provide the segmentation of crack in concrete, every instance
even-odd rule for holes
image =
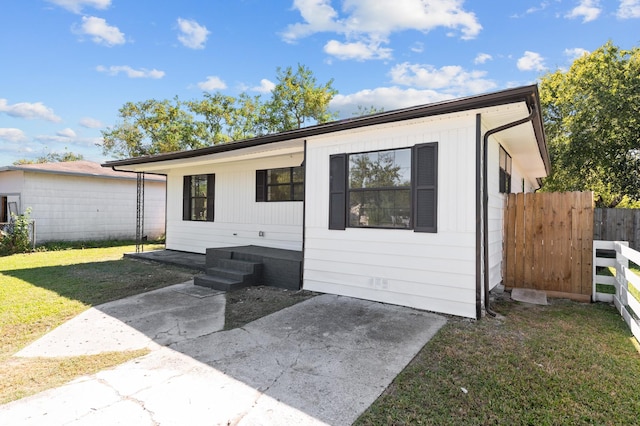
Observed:
[[[93,379],[112,390],[116,394],[119,399],[115,403],[107,405],[103,407],[99,408],[91,408],[92,411],[89,412],[71,422],[72,423],[90,415],[94,412],[100,410],[113,406],[124,401],[129,401],[140,407],[149,417],[150,420],[154,426],[160,426],[160,424],[155,418],[155,413],[147,408],[144,401],[138,399],[131,396],[124,395],[116,388],[110,384],[107,380],[99,378],[94,376]]]

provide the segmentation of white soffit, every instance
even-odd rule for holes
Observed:
[[[302,154],[304,150],[304,140],[290,140],[281,142],[267,144],[251,147],[198,156],[187,158],[137,164],[122,166],[116,166],[116,170],[122,170],[166,174],[172,169],[238,161],[242,161],[265,158],[284,155],[298,154]]]
[[[524,173],[531,178],[541,178],[547,175],[545,166],[541,155],[533,126],[531,122],[526,123],[516,126],[495,134],[492,137],[500,143],[507,151],[520,165]],[[484,126],[483,131],[484,132],[515,121],[525,118],[530,114],[527,105],[523,102],[520,103],[504,105],[485,109],[481,112]]]

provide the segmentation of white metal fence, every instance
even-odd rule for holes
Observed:
[[[36,243],[36,224],[35,220],[30,220],[29,223],[29,235],[33,251],[34,249],[35,251]],[[11,222],[0,222],[0,229],[5,231],[6,227],[9,227],[13,225],[13,223]]]
[[[632,249],[628,246],[628,242],[620,241],[609,241],[593,240],[593,301],[613,302],[620,313],[627,323],[636,339],[640,342],[640,302],[636,296],[640,294],[640,276],[629,269],[629,261],[640,266],[640,252]],[[615,267],[615,276],[597,273],[602,271],[597,267]],[[614,295],[598,291],[597,284],[612,287],[615,291]],[[615,252],[615,258],[607,256],[602,252],[606,250]]]

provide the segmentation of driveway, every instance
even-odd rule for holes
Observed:
[[[15,356],[72,356],[106,351],[150,348],[148,355],[24,399],[0,406],[0,424],[67,425],[125,424],[148,425],[265,425],[316,424],[349,425],[373,402],[446,321],[442,316],[408,308],[332,295],[321,295],[257,320],[241,328],[223,332],[225,299],[223,294],[196,287],[188,282],[92,308],[61,326]]]

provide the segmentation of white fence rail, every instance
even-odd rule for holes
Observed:
[[[613,302],[620,313],[627,323],[636,339],[640,341],[640,302],[628,289],[633,288],[636,295],[640,294],[640,276],[629,269],[629,261],[633,261],[636,265],[640,265],[640,252],[630,249],[627,242],[593,240],[593,267],[593,301]],[[615,267],[615,277],[597,274],[597,266],[606,267]],[[597,283],[615,288],[615,294],[600,293],[597,289]],[[615,251],[615,258],[597,256],[596,250],[604,250]]]

